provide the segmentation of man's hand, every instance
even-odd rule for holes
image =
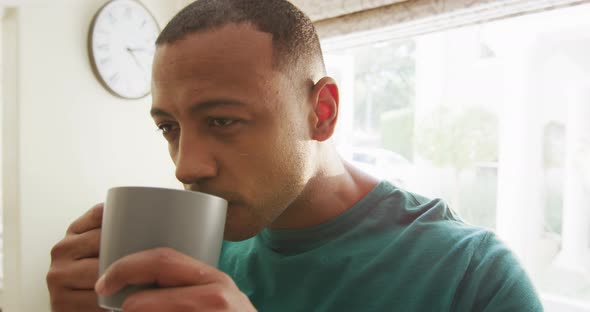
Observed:
[[[247,296],[240,291],[232,279],[224,273],[210,266],[169,248],[158,248],[133,254],[118,260],[107,269],[96,285],[96,291],[101,294],[111,294],[128,285],[148,284],[161,286],[157,289],[142,290],[127,297],[122,307],[124,312],[179,311],[255,311]]]
[[[67,231],[65,238],[56,244],[51,251],[51,265],[46,278],[51,300],[51,307],[53,312],[85,312],[106,311],[98,306],[96,294],[94,290],[94,286],[98,278],[98,262],[100,235],[102,222],[103,204],[98,204],[92,208],[81,217],[71,224]]]

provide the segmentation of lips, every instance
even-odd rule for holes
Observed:
[[[190,186],[192,187],[187,188],[192,191],[200,192],[208,194],[215,196],[220,197],[228,201],[228,206],[234,206],[243,205],[245,201],[242,200],[240,195],[234,192],[216,191],[203,188],[195,187]]]

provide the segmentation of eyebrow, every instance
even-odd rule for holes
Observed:
[[[237,100],[229,99],[216,99],[212,100],[209,100],[202,102],[197,103],[192,105],[189,109],[190,113],[193,114],[204,111],[219,107],[227,106],[242,107],[246,106],[245,103]],[[152,108],[150,111],[150,115],[153,117],[172,117],[172,114],[162,109],[158,108]]]

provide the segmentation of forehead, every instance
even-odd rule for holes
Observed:
[[[200,78],[207,80],[218,78],[225,80],[232,80],[249,76],[253,77],[273,73],[273,59],[272,38],[270,34],[259,31],[247,24],[229,24],[218,28],[191,34],[176,42],[159,46],[154,57],[153,80],[156,85],[171,83],[177,80]]]

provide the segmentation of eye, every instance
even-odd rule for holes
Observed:
[[[209,121],[209,125],[213,127],[216,127],[221,128],[230,126],[237,122],[237,120],[228,118],[210,118]]]
[[[178,125],[171,123],[159,123],[161,124],[157,124],[158,131],[160,131],[165,138],[168,139],[173,138],[171,137],[174,133],[178,132],[179,128]]]
[[[158,130],[162,132],[164,134],[171,132],[173,129],[171,124],[161,124],[157,125]]]

